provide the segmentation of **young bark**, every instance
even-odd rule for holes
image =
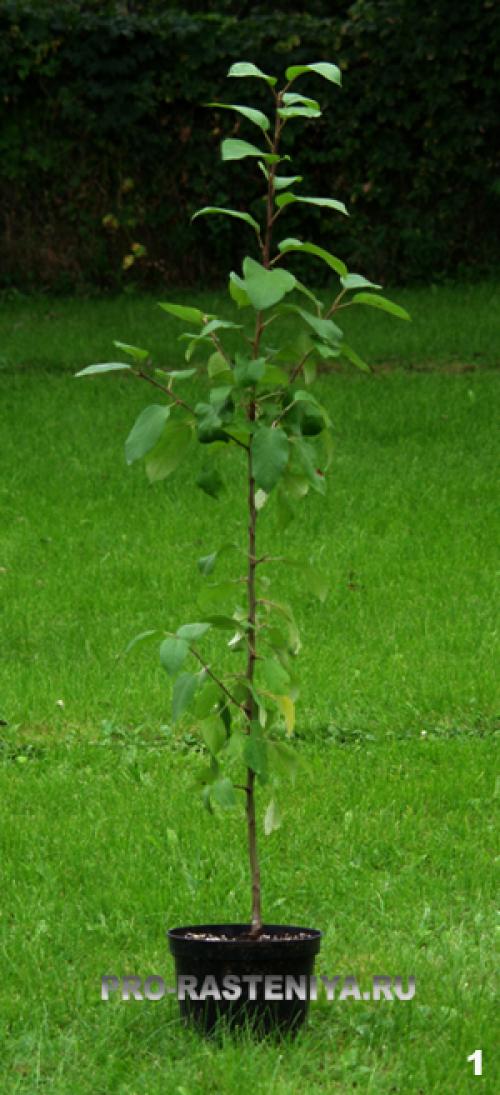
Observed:
[[[252,463],[252,450],[250,445],[248,452],[248,560],[247,583],[248,623],[248,647],[246,680],[253,690],[255,662],[257,657],[256,648],[256,534],[257,512],[255,501],[255,482]],[[246,787],[246,807],[248,848],[251,878],[252,904],[250,937],[255,938],[262,932],[261,894],[260,874],[257,843],[255,803],[255,772],[248,767]],[[269,170],[266,209],[266,226],[264,240],[262,247],[262,260],[264,267],[270,268],[270,257],[272,230],[274,215],[274,181],[276,165],[272,164]],[[253,351],[254,359],[258,356],[263,327],[260,311],[256,317]],[[249,733],[256,714],[256,705],[251,689],[246,707]],[[273,153],[277,152],[282,124],[279,116],[276,112],[274,136],[271,149]],[[248,407],[248,420],[253,423],[256,418],[256,404],[253,398]],[[279,93],[276,97],[276,108],[282,103]]]

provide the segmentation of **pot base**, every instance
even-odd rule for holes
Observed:
[[[321,932],[313,929],[286,925],[264,925],[259,938],[249,938],[250,925],[233,924],[225,925],[208,924],[172,929],[168,932],[169,948],[175,959],[178,997],[181,1015],[185,1022],[196,1027],[204,1034],[212,1034],[221,1024],[231,1029],[248,1028],[257,1035],[295,1033],[305,1020],[308,1011],[310,982],[314,967],[314,959],[320,948]]]

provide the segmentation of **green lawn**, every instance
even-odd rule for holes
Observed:
[[[334,424],[334,458],[325,502],[310,497],[284,534],[263,510],[260,546],[315,561],[330,582],[325,606],[301,592],[300,569],[278,577],[277,595],[294,603],[302,634],[297,749],[305,768],[295,784],[281,784],[282,830],[261,841],[266,919],[319,926],[325,935],[317,972],[357,976],[364,988],[373,974],[416,974],[417,992],[413,1002],[318,1002],[295,1044],[228,1044],[222,1050],[181,1029],[174,1001],[106,1004],[99,1000],[101,974],[173,975],[164,932],[184,921],[246,920],[249,900],[242,817],[230,810],[213,820],[200,807],[192,783],[203,758],[193,722],[170,727],[170,686],[152,647],[122,653],[131,636],[147,628],[170,628],[201,617],[198,557],[244,533],[244,505],[236,471],[220,465],[229,487],[217,502],[193,490],[194,467],[183,465],[167,483],[148,486],[142,467],[125,467],[122,442],[150,392],[117,376],[75,380],[72,373],[92,361],[114,359],[113,337],[149,347],[160,364],[183,360],[176,324],[144,297],[89,300],[4,296],[0,305],[3,475],[0,484],[0,787],[3,975],[0,997],[0,1091],[87,1095],[192,1095],[246,1091],[274,1095],[355,1090],[422,1095],[494,1090],[493,946],[494,766],[498,720],[498,516],[495,416],[500,350],[493,284],[391,293],[413,316],[412,326],[363,312],[349,339],[377,367],[373,377],[338,371],[319,382]],[[467,1055],[483,1049],[484,1076],[475,1079]],[[220,298],[206,295],[195,302],[215,312]]]
[[[321,1002],[311,1005],[311,1022],[295,1044],[216,1047],[186,1033],[179,1024],[176,1002],[100,1002],[100,979],[103,974],[160,974],[173,983],[164,929],[178,923],[246,919],[248,902],[244,836],[240,817],[230,811],[211,821],[194,799],[190,783],[200,761],[195,754],[147,744],[130,734],[117,741],[51,743],[22,765],[10,759],[0,766],[0,811],[3,833],[3,976],[0,991],[3,1055],[0,1087],[3,1093],[50,1091],[51,1095],[141,1095],[256,1092],[262,1095],[356,1091],[449,1094],[475,1090],[494,1091],[493,879],[494,823],[493,743],[485,739],[389,741],[342,747],[332,741],[318,752],[300,746],[312,769],[303,784],[283,793],[283,828],[261,844],[266,917],[320,926],[325,935],[317,973],[357,977],[363,989],[374,974],[416,975],[416,993],[412,1002]],[[484,1078],[475,1081],[466,1057],[477,1048],[483,1049]]]
[[[227,293],[166,290],[154,296],[130,294],[115,297],[77,298],[26,296],[13,292],[0,298],[0,369],[42,367],[52,370],[59,368],[77,369],[111,352],[113,339],[145,345],[153,352],[159,365],[182,360],[182,346],[168,337],[169,321],[155,303],[159,300],[175,300],[188,304],[195,301],[200,308],[231,316],[232,306]],[[386,291],[389,296],[411,312],[413,323],[409,325],[368,309],[352,308],[342,312],[342,326],[349,339],[370,362],[396,364],[404,367],[433,368],[445,364],[468,369],[500,365],[499,285],[493,281],[467,285],[449,285]],[[328,293],[324,290],[318,295],[329,301],[337,290]],[[241,312],[233,315],[241,320]]]

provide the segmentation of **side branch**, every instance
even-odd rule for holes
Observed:
[[[194,409],[189,406],[184,400],[175,396],[171,388],[167,387],[141,370],[138,372],[134,372],[134,375],[148,382],[169,396],[173,405],[178,405],[183,407],[194,415]]]
[[[221,679],[215,674],[194,647],[190,646],[190,651],[197,659],[203,667],[206,672],[233,704],[245,714],[246,714],[246,709],[244,705],[239,702],[225,685]]]
[[[290,375],[290,384],[294,381],[299,374],[303,367],[306,361],[313,351],[312,349],[306,352],[296,366],[295,366]]]

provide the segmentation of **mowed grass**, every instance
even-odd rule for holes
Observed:
[[[280,786],[283,829],[261,842],[266,919],[321,927],[325,935],[317,972],[357,976],[364,990],[374,974],[416,975],[417,991],[413,1002],[318,1002],[297,1042],[278,1045],[229,1042],[221,1049],[188,1033],[179,1024],[175,1002],[101,1003],[99,978],[105,973],[173,976],[164,931],[176,923],[247,919],[249,898],[242,812],[207,817],[193,789],[195,772],[205,763],[192,722],[170,726],[170,687],[152,647],[122,653],[133,634],[203,618],[197,599],[204,584],[195,560],[225,541],[244,536],[243,467],[217,457],[228,487],[216,503],[193,487],[201,452],[165,483],[149,487],[141,467],[125,467],[122,443],[140,409],[157,397],[145,387],[117,376],[75,380],[71,373],[91,361],[114,359],[113,337],[151,348],[159,364],[182,361],[177,325],[155,308],[153,297],[72,301],[19,298],[2,304],[2,481],[0,486],[1,682],[0,802],[2,891],[2,1091],[134,1095],[257,1092],[290,1095],[298,1090],[443,1093],[496,1090],[492,975],[495,728],[498,724],[496,419],[498,344],[493,285],[392,293],[414,316],[412,326],[364,311],[355,346],[379,367],[372,378],[346,371],[322,378],[318,387],[334,421],[334,455],[326,499],[308,498],[284,534],[264,508],[261,520],[261,549],[315,562],[328,579],[331,591],[323,607],[301,588],[300,569],[274,577],[276,598],[293,603],[302,634],[297,749],[306,766],[296,783]],[[484,1076],[475,1079],[467,1055],[483,1048]],[[192,302],[215,312],[221,300],[205,294]],[[226,555],[233,577],[239,573],[237,555]]]
[[[182,329],[181,325],[173,327],[157,305],[158,300],[173,300],[187,304],[194,302],[201,309],[241,321],[247,314],[237,311],[226,292],[197,292],[167,288],[154,295],[129,293],[114,297],[103,295],[91,298],[25,296],[14,291],[0,296],[0,369],[18,368],[77,369],[113,352],[112,339],[146,345],[160,366],[183,361],[183,346],[175,337]],[[412,314],[412,324],[402,323],[369,308],[351,307],[338,313],[338,320],[352,344],[372,363],[432,369],[444,365],[462,369],[490,368],[500,364],[499,283],[491,281],[464,285],[432,285],[428,288],[386,289],[388,295]],[[326,303],[331,301],[338,291],[338,283],[317,293]],[[296,272],[302,279],[314,273],[314,259],[310,266],[297,267]]]
[[[227,811],[210,820],[193,796],[192,781],[202,760],[193,752],[146,744],[130,736],[46,746],[19,765],[13,753],[0,766],[3,893],[2,981],[0,991],[2,1049],[1,1090],[10,1093],[49,1091],[55,1095],[189,1095],[254,1091],[260,1095],[355,1091],[453,1094],[476,1089],[495,1092],[494,927],[494,783],[492,742],[486,739],[395,741],[343,747],[332,742],[318,751],[299,745],[310,772],[295,788],[282,787],[283,829],[261,843],[265,909],[268,920],[320,926],[324,934],[317,974],[356,976],[362,992],[370,989],[374,973],[417,977],[413,1001],[370,1002],[351,1000],[311,1004],[310,1022],[294,1043],[241,1044],[230,1039],[222,1049],[182,1029],[173,998],[155,1002],[100,1001],[101,976],[159,974],[172,985],[173,967],[164,934],[168,925],[247,919],[248,889],[242,815]],[[483,1049],[484,1078],[475,1080],[466,1057],[477,1048]]]

